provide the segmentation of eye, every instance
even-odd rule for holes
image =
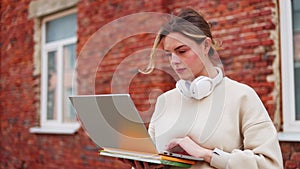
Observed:
[[[179,54],[183,54],[187,51],[185,50],[178,50],[177,53]]]
[[[175,50],[177,55],[182,55],[186,53],[189,49],[188,47],[182,46],[180,47]]]
[[[172,53],[170,52],[165,52],[165,56],[167,57],[171,57],[172,55]]]

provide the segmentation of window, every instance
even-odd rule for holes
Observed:
[[[71,94],[76,94],[76,85],[72,81],[76,75],[75,69],[76,49],[76,45],[77,39],[76,35],[77,27],[77,15],[75,10],[65,11],[65,12],[46,17],[42,21],[42,26],[41,33],[42,35],[41,46],[41,113],[40,128],[32,128],[31,131],[34,132],[63,134],[74,133],[79,127],[75,112],[68,98]]]
[[[284,132],[300,132],[300,0],[280,0],[280,23],[281,43],[281,47],[282,79],[282,96],[284,124]],[[300,140],[299,136],[296,138]]]
[[[296,117],[295,117],[297,121],[300,121],[300,0],[293,0],[292,6],[293,12],[293,32],[294,56],[294,69],[295,73],[294,74],[295,80],[295,84],[296,110]]]

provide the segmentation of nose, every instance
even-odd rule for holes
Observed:
[[[170,60],[170,63],[173,64],[177,64],[181,63],[181,61],[179,57],[175,54],[172,53]]]

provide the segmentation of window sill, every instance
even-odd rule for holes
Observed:
[[[300,132],[280,132],[279,131],[278,136],[279,141],[283,141],[296,142],[300,142]]]
[[[70,125],[47,126],[39,126],[30,128],[30,133],[43,134],[65,134],[70,135],[76,133],[80,127],[80,124],[78,123]]]

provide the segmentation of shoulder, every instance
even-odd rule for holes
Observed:
[[[230,103],[235,103],[231,105],[238,105],[241,115],[250,121],[251,121],[250,124],[254,124],[258,121],[268,121],[270,120],[267,112],[265,108],[263,103],[258,95],[253,88],[245,84],[226,78],[227,84],[226,92],[227,94],[227,98]]]
[[[158,97],[156,103],[156,107],[159,108],[164,107],[165,109],[166,105],[174,105],[174,106],[178,104],[178,103],[182,98],[181,99],[181,94],[179,92],[175,87],[174,89],[172,89],[163,93],[159,96]]]
[[[225,82],[225,86],[226,84],[225,90],[228,90],[228,93],[237,95],[242,96],[255,96],[257,95],[254,89],[251,87],[249,85],[238,82],[227,77],[224,78]]]
[[[263,108],[264,106],[260,98],[254,89],[246,84],[241,83],[236,81],[229,78],[225,78],[225,93],[227,101],[228,101],[231,103],[233,103],[240,106],[240,108],[251,108],[249,107]]]
[[[177,94],[178,96],[178,93],[176,89],[177,88],[170,90],[165,92],[158,96],[155,104],[155,110],[153,114],[153,118],[154,116],[155,118],[161,115],[165,110],[168,106],[169,105],[177,105],[173,103],[176,103],[176,98],[178,102]]]
[[[226,85],[226,87],[231,88],[237,88],[247,90],[253,90],[251,87],[246,84],[242,83],[239,82],[229,78],[230,77],[226,77],[224,78]]]
[[[172,89],[161,94],[158,98],[158,100],[160,100],[164,98],[169,98],[167,99],[176,98],[180,97],[180,94],[176,88],[175,88],[173,89]]]

